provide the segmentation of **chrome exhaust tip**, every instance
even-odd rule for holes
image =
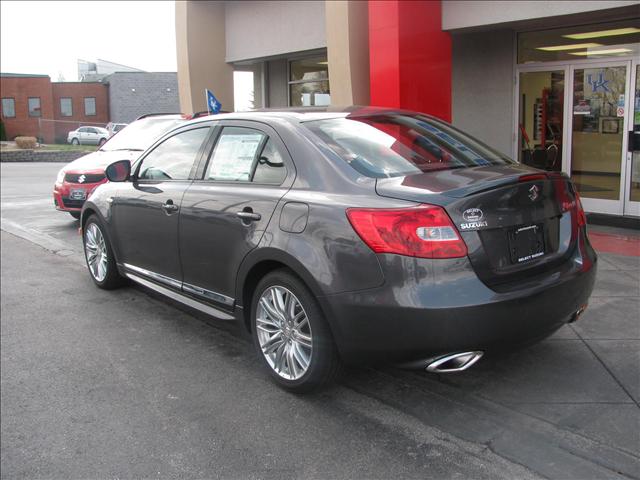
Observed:
[[[569,323],[573,323],[578,320],[587,308],[588,304],[584,304],[571,316],[569,321],[567,322]]]
[[[427,365],[426,370],[427,372],[436,373],[448,373],[464,371],[474,365],[483,356],[484,352],[480,351],[472,351],[470,352],[465,352],[450,354],[440,357],[432,361]]]

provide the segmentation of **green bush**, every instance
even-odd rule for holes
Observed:
[[[5,141],[7,140],[6,136],[6,132],[4,124],[1,120],[0,122],[0,141]]]

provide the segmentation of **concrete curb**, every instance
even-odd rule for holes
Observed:
[[[57,255],[70,258],[75,263],[83,265],[84,264],[82,256],[80,252],[70,249],[68,245],[64,242],[44,233],[20,225],[13,221],[2,218],[0,220],[0,229],[37,245]]]

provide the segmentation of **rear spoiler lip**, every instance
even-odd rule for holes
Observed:
[[[459,188],[447,191],[439,192],[444,196],[456,198],[462,198],[498,188],[504,186],[530,181],[559,180],[569,180],[568,174],[562,172],[541,172],[530,174],[516,174],[495,180],[483,182],[475,186],[471,186]]]

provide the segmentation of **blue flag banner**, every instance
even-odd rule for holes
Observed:
[[[205,88],[206,99],[207,103],[207,109],[210,114],[216,114],[220,112],[222,105],[217,99],[212,92]]]

